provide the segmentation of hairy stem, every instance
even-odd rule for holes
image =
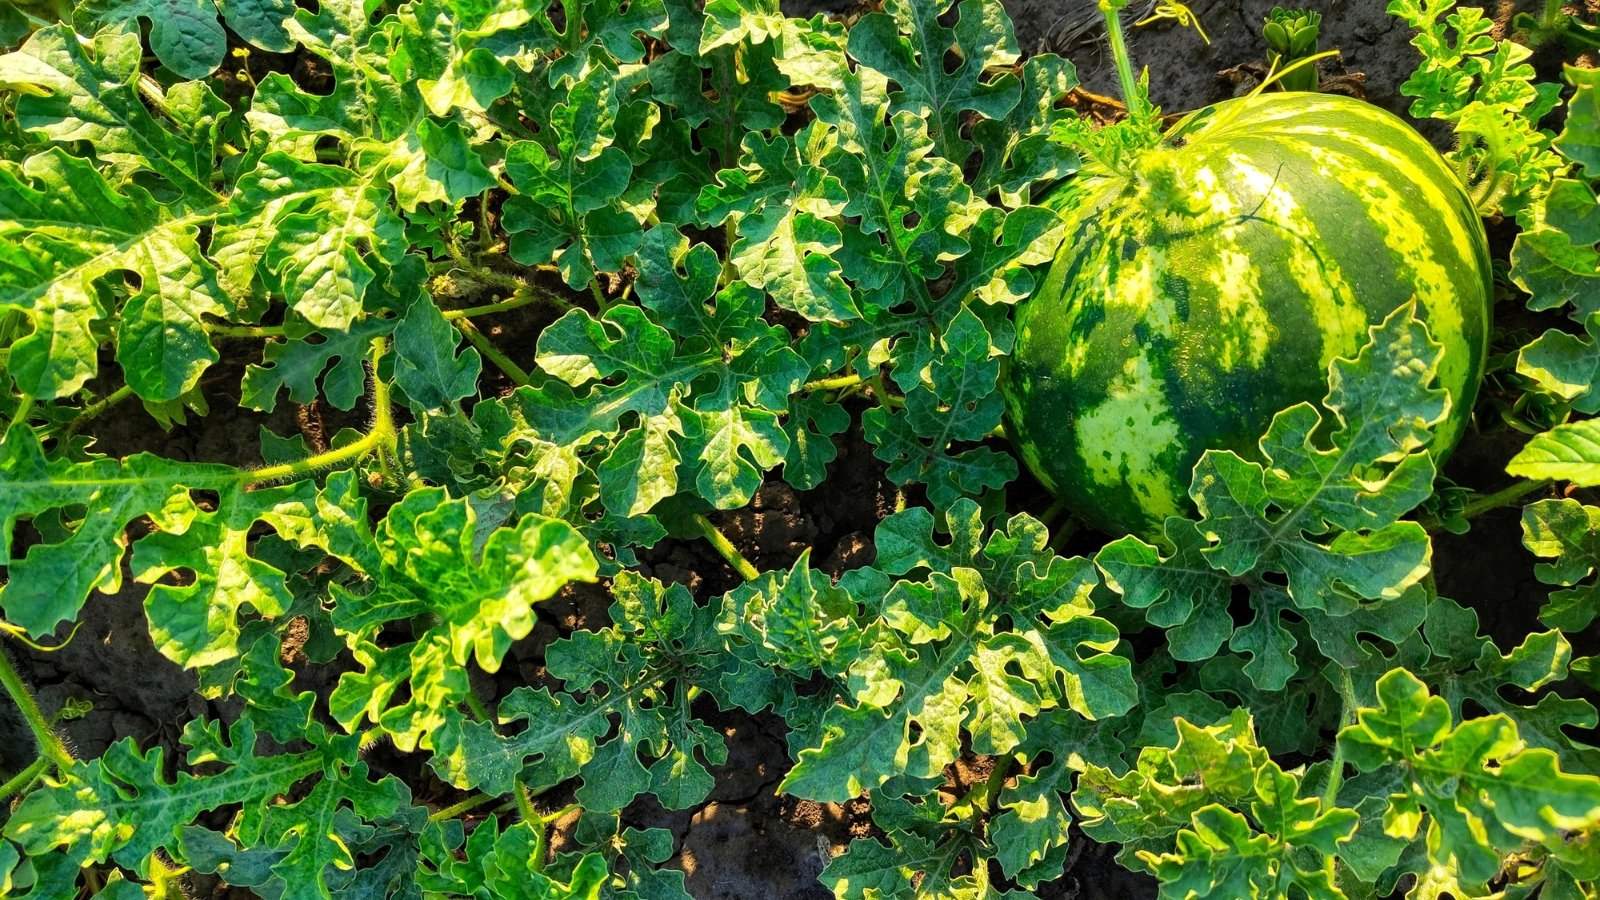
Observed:
[[[804,384],[801,388],[802,392],[809,392],[839,390],[861,384],[865,380],[859,375],[846,375],[822,379]]]
[[[753,580],[759,577],[760,571],[742,555],[738,551],[723,533],[714,526],[703,514],[695,513],[692,519],[701,531],[702,535],[735,571],[746,580]]]
[[[1354,695],[1354,688],[1349,669],[1342,666],[1336,666],[1338,673],[1338,690],[1341,700],[1341,708],[1339,718],[1339,730],[1353,722],[1357,705]],[[1323,811],[1331,809],[1336,801],[1338,793],[1342,786],[1345,763],[1342,744],[1335,739],[1334,755],[1331,762],[1327,785],[1323,797]]]
[[[1525,497],[1549,486],[1551,482],[1546,480],[1522,479],[1505,488],[1490,494],[1480,496],[1466,505],[1463,510],[1463,516],[1470,519],[1487,511],[1511,505]]]
[[[33,409],[35,401],[34,396],[27,394],[22,394],[19,399],[18,404],[9,424],[13,427],[25,424]]]
[[[7,655],[0,650],[0,682],[19,710],[34,735],[42,758],[59,769],[69,769],[75,760],[42,713],[33,695],[24,683]]]
[[[1039,515],[1038,520],[1048,529],[1056,519],[1065,511],[1066,505],[1063,501],[1056,499]]]
[[[519,386],[527,386],[531,380],[529,374],[501,351],[465,316],[454,319],[453,324],[481,354],[484,358],[494,365],[514,383]]]
[[[130,386],[124,385],[102,399],[84,408],[64,429],[63,436],[68,438],[80,431],[90,421],[102,414],[114,406],[128,399],[133,396],[133,391]]]
[[[517,281],[518,288],[513,296],[501,301],[460,309],[441,310],[443,317],[449,320],[495,314],[521,308],[542,300],[548,301],[564,310],[573,308],[571,303],[563,297]],[[207,325],[207,332],[213,336],[237,338],[258,338],[287,337],[288,327],[280,325]]]
[[[398,435],[393,420],[389,385],[378,376],[378,366],[385,349],[384,341],[380,338],[373,341],[370,364],[374,415],[373,424],[365,436],[353,443],[300,461],[240,472],[239,480],[248,485],[299,478],[317,471],[360,459],[370,453],[377,452],[382,460],[396,449]]]
[[[1512,505],[1526,497],[1550,486],[1552,482],[1547,480],[1521,479],[1498,491],[1476,497],[1465,505],[1461,513],[1462,517],[1469,520],[1486,512]],[[1443,528],[1443,521],[1434,517],[1428,517],[1417,520],[1426,530],[1432,532]]]
[[[981,793],[978,798],[985,810],[992,811],[995,806],[995,802],[1014,766],[1016,760],[1014,756],[1006,755],[997,759],[990,774],[981,787]]]
[[[500,799],[497,795],[486,794],[476,794],[457,803],[440,809],[429,815],[429,822],[438,822],[457,817],[477,808]]]
[[[52,762],[47,756],[41,756],[12,778],[0,785],[0,803],[6,802],[13,795],[27,791],[32,785],[51,766]]]

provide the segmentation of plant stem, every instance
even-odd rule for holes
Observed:
[[[578,803],[572,803],[551,813],[540,816],[539,821],[547,826],[553,824],[563,818],[575,811],[581,810],[582,806]]]
[[[744,557],[738,551],[722,532],[715,527],[703,514],[694,513],[691,520],[699,527],[702,535],[735,571],[746,580],[753,580],[759,577],[760,571]]]
[[[152,900],[169,900],[169,898],[185,898],[185,895],[180,881],[181,875],[188,871],[187,867],[172,867],[153,853],[150,858],[150,881],[154,889],[151,894]]]
[[[483,794],[477,794],[450,806],[442,808],[429,815],[429,822],[437,822],[454,818],[479,807],[499,799],[497,795]]]
[[[1521,479],[1494,493],[1478,496],[1463,507],[1461,514],[1463,518],[1470,519],[1489,511],[1511,505],[1525,497],[1549,486],[1552,482],[1548,480]],[[1443,526],[1443,522],[1433,516],[1417,520],[1425,530],[1432,532],[1437,530]]]
[[[866,384],[872,388],[875,397],[882,406],[896,409],[904,407],[905,403],[904,398],[891,394],[888,389],[883,375],[880,373],[866,380]]]
[[[1133,72],[1130,54],[1128,50],[1119,12],[1126,4],[1126,0],[1100,0],[1099,7],[1105,18],[1109,45],[1117,71],[1125,105],[1131,118],[1144,112],[1144,102]]]
[[[461,309],[441,310],[443,317],[450,320],[500,313],[530,305],[540,300],[547,300],[565,311],[572,308],[571,303],[559,295],[536,289],[529,285],[516,282],[519,287],[514,296],[502,301]],[[211,325],[207,327],[209,334],[222,337],[243,338],[260,338],[285,337],[288,333],[287,327],[282,325]]]
[[[1051,551],[1059,554],[1062,548],[1079,530],[1080,525],[1077,519],[1069,518],[1055,532],[1048,541],[1047,548]]]
[[[530,382],[530,375],[497,348],[469,319],[463,316],[455,319],[452,323],[484,357],[499,369],[518,386],[527,386]]]
[[[465,702],[474,715],[479,719],[486,722],[492,721],[489,711],[470,689],[469,689],[465,697]]]
[[[1336,802],[1338,793],[1342,786],[1344,765],[1343,746],[1337,740],[1336,734],[1334,754],[1331,762],[1327,785],[1323,797],[1323,812],[1331,809]],[[1357,705],[1354,696],[1354,689],[1349,669],[1342,666],[1336,666],[1338,673],[1338,690],[1341,700],[1339,723],[1340,730],[1352,722]]]
[[[861,376],[857,375],[848,375],[822,379],[804,384],[801,389],[804,392],[808,392],[839,390],[861,384],[864,380]]]
[[[34,697],[23,682],[6,654],[0,650],[0,682],[16,705],[35,737],[42,757],[59,769],[69,769],[75,760],[43,715]]]
[[[1523,479],[1507,487],[1488,495],[1483,495],[1468,503],[1463,510],[1463,517],[1470,518],[1490,510],[1510,505],[1526,496],[1549,486],[1552,482],[1544,480]]]
[[[1039,522],[1049,528],[1054,521],[1065,509],[1065,502],[1058,499],[1051,503],[1051,505],[1044,510],[1038,518]]]
[[[980,798],[984,807],[989,810],[994,809],[994,803],[1000,792],[1015,763],[1015,756],[1007,755],[997,759],[991,772],[982,787]]]
[[[441,311],[445,319],[451,320],[499,313],[529,305],[542,297],[558,301],[565,308],[570,308],[570,304],[556,295],[544,295],[525,290],[505,300],[489,304],[460,309]]]
[[[90,421],[114,406],[133,396],[133,391],[130,386],[124,385],[102,399],[85,408],[65,427],[63,436],[70,436],[75,434]]]
[[[513,792],[517,807],[524,821],[537,828],[541,821],[541,818],[532,805],[530,797],[522,784],[518,781],[513,788]]]
[[[22,394],[19,399],[18,405],[9,424],[13,427],[25,424],[32,411],[35,401],[34,397],[29,394]]]
[[[295,462],[240,472],[239,480],[247,485],[296,478],[349,461],[353,461],[375,451],[381,455],[395,448],[398,436],[392,417],[390,387],[378,375],[379,362],[385,349],[383,338],[373,340],[370,362],[374,416],[373,424],[366,435],[354,443]]]
[[[36,779],[40,777],[51,765],[51,760],[45,756],[41,756],[15,776],[0,785],[0,804],[14,795],[28,790]]]

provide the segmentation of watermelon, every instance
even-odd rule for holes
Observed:
[[[1328,364],[1358,352],[1368,328],[1414,298],[1433,338],[1445,347],[1439,377],[1453,404],[1432,445],[1436,457],[1449,451],[1466,427],[1487,354],[1492,280],[1486,233],[1467,194],[1436,150],[1396,115],[1344,96],[1283,93],[1231,100],[1193,114],[1117,172],[1093,162],[1048,200],[1065,219],[1066,239],[1038,289],[1017,308],[1018,344],[1005,376],[1008,427],[1021,458],[1043,484],[1083,520],[1109,533],[1154,534],[1165,517],[1192,512],[1187,493],[1194,465],[1207,448],[1229,449],[1250,458],[1276,411],[1325,396]]]

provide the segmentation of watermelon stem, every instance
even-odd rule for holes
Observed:
[[[1145,99],[1133,74],[1131,59],[1120,17],[1120,10],[1126,6],[1127,0],[1100,0],[1099,6],[1105,18],[1109,45],[1116,66],[1124,102],[1130,117],[1137,117],[1144,112]]]
[[[693,524],[700,530],[701,534],[736,573],[749,582],[760,577],[760,571],[735,548],[731,541],[702,514],[696,512],[690,517]]]
[[[1490,494],[1481,495],[1466,504],[1460,512],[1460,518],[1469,520],[1489,511],[1513,505],[1525,497],[1548,487],[1553,483],[1549,480],[1537,479],[1520,479],[1505,488]],[[1423,517],[1417,521],[1427,531],[1436,531],[1444,527],[1444,521],[1434,517]]]
[[[1356,714],[1359,704],[1354,694],[1353,680],[1348,670],[1341,666],[1334,666],[1338,673],[1337,689],[1341,700],[1341,705],[1337,730],[1342,731],[1348,726],[1356,723]],[[1334,807],[1339,792],[1342,787],[1345,768],[1345,746],[1343,742],[1336,740],[1334,752],[1323,797],[1323,809],[1330,809]]]

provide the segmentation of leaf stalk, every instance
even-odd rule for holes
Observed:
[[[1501,490],[1488,494],[1479,496],[1465,505],[1462,510],[1461,517],[1469,520],[1489,511],[1509,506],[1526,497],[1550,486],[1552,481],[1540,479],[1520,479]],[[1443,528],[1443,521],[1435,517],[1424,517],[1417,521],[1426,531],[1433,532]]]
[[[374,412],[373,424],[366,435],[353,443],[299,461],[240,472],[239,481],[249,485],[294,479],[327,468],[362,458],[375,451],[383,464],[387,465],[386,455],[395,453],[399,436],[393,420],[390,386],[378,374],[379,363],[385,349],[384,339],[374,339],[371,360],[372,400]]]
[[[740,553],[722,532],[715,527],[703,514],[695,513],[691,519],[700,530],[701,534],[734,570],[747,581],[760,577],[760,571]]]

